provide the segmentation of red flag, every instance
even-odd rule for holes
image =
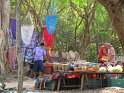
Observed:
[[[48,47],[52,46],[54,41],[54,36],[56,35],[52,34],[49,34],[47,29],[45,25],[44,29],[44,33],[43,31],[44,36],[44,40],[46,45],[46,47]]]

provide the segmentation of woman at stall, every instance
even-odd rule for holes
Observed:
[[[101,63],[107,62],[107,55],[108,55],[107,51],[108,47],[108,43],[106,43],[102,45],[99,50],[98,57],[98,61]]]
[[[115,50],[113,46],[109,43],[108,46],[108,57],[107,55],[108,62],[114,63],[115,61]]]

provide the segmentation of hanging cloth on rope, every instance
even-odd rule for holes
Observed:
[[[46,47],[48,47],[52,46],[54,41],[54,36],[56,35],[52,34],[49,34],[46,27],[45,26],[43,34],[44,36],[44,40],[46,44]]]
[[[57,13],[56,9],[54,5],[54,0],[52,0],[51,6],[50,7],[48,11],[49,11],[50,15],[57,15]]]
[[[12,66],[14,70],[16,67],[16,47],[14,47],[12,51],[12,62],[13,66]]]
[[[7,56],[6,54],[7,58],[8,62],[9,60],[9,64],[10,70],[11,70],[15,69],[16,63],[16,47],[11,47],[13,48],[9,48],[7,52]]]
[[[53,0],[49,9],[50,16],[46,16],[45,20],[46,18],[46,26],[49,34],[54,34],[56,30],[56,28],[57,18],[58,18],[56,10],[54,4],[54,0]]]
[[[54,34],[56,30],[56,28],[57,18],[59,17],[55,16],[46,16],[46,26],[49,34]]]
[[[21,28],[21,32],[22,40],[26,46],[30,44],[31,38],[33,33],[34,27],[32,19],[30,13],[28,13],[23,22],[23,26]]]
[[[11,28],[13,38],[16,39],[16,19],[11,18],[10,21],[10,30]]]

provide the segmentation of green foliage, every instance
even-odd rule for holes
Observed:
[[[94,30],[95,35],[99,36],[101,38],[102,42],[100,43],[107,42],[106,39],[110,38],[110,34],[109,30],[111,27],[110,26],[109,17],[107,12],[103,6],[99,4],[97,7],[96,13],[95,16],[94,27],[93,31]]]
[[[15,17],[15,10],[16,6],[15,8],[16,4],[16,0],[9,0],[11,1],[10,4],[10,9],[11,7],[10,12],[10,17]]]
[[[76,25],[79,24],[82,19],[79,13],[82,15],[85,15],[85,9],[91,9],[92,6],[93,8],[93,4],[95,0],[54,0],[55,7],[57,11],[58,18],[56,31],[55,42],[54,42],[58,50],[62,52],[63,51],[75,50],[79,50],[81,53],[81,48],[84,46],[81,46],[83,33],[85,25],[84,20],[85,20],[84,18],[80,26],[76,29]],[[109,20],[109,16],[105,8],[100,4],[98,4],[95,13],[95,17],[91,19],[93,19],[92,25],[91,23],[90,26],[90,39],[91,39],[89,43],[90,43],[88,47],[87,48],[86,56],[86,60],[90,61],[94,61],[97,57],[97,54],[98,50],[96,46],[96,44],[100,45],[104,43],[105,42],[112,42],[114,47],[115,47],[116,53],[120,54],[121,48],[120,43],[117,35],[113,28],[112,29],[110,18]],[[28,11],[30,11],[32,15],[33,20],[36,26],[36,27],[43,28],[43,25],[40,25],[39,27],[39,23],[43,24],[45,21],[45,16],[48,15],[48,10],[52,1],[53,0],[23,0],[22,7],[22,19],[24,19]],[[12,18],[15,14],[15,10],[16,0],[11,0],[11,16]],[[80,11],[78,12],[73,8],[69,5],[72,1],[75,5]],[[76,46],[75,47],[75,28],[76,30],[76,41],[77,39]],[[95,41],[99,38],[99,42]],[[89,16],[91,15],[86,15]],[[119,46],[120,48],[118,48]],[[41,29],[40,30],[41,32]],[[113,43],[114,42],[116,43]]]
[[[89,44],[89,45],[87,49],[86,55],[88,55],[86,57],[87,61],[93,62],[97,62],[97,56],[96,43],[93,43]]]
[[[74,43],[71,41],[73,40],[74,30],[73,31],[74,27],[74,24],[75,26],[74,22],[73,18],[74,20],[74,16],[73,13],[70,8],[68,8],[67,13],[65,10],[66,14],[62,12],[62,13],[59,14],[59,17],[57,25],[57,29],[56,34],[58,37],[56,37],[56,43],[58,46],[59,51],[60,50],[64,50],[67,51],[67,48],[64,48],[68,46],[66,46],[68,43],[69,46],[68,47],[72,46],[70,45],[71,43],[70,42]],[[60,45],[60,48],[59,45],[57,43],[60,43],[58,42],[62,42]]]

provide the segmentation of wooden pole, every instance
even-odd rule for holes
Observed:
[[[22,93],[23,89],[23,61],[22,58],[23,60],[22,55],[21,44],[20,40],[21,42],[21,0],[17,0],[16,7],[16,56],[18,63],[18,93]]]

